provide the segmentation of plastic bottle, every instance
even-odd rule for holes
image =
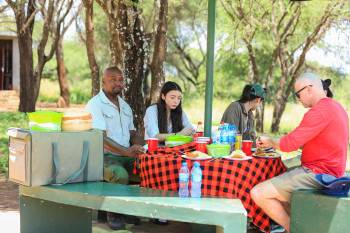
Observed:
[[[213,143],[220,143],[220,126],[218,126],[216,130],[214,132],[212,136],[213,140]]]
[[[222,138],[221,143],[224,144],[229,144],[229,126],[226,122],[223,126],[222,134]]]
[[[202,171],[199,163],[195,161],[191,171],[191,197],[195,198],[199,198],[201,197],[201,193],[202,175]]]
[[[231,124],[229,126],[229,143],[231,147],[231,151],[233,151],[235,148],[235,141],[236,133],[236,129],[235,125]]]
[[[188,197],[189,195],[188,182],[189,184],[189,170],[185,161],[184,163],[183,161],[182,166],[179,172],[179,192],[178,190],[179,197]]]
[[[198,133],[202,133],[201,137],[202,135],[203,137],[204,130],[203,123],[200,121],[198,121],[196,131]]]

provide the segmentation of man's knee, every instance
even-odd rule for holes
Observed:
[[[253,187],[253,189],[251,189],[250,194],[251,198],[255,201],[253,202],[259,202],[259,201],[263,196],[262,197],[263,190],[262,183],[260,183]]]
[[[270,180],[265,181],[257,185],[251,190],[250,194],[253,200],[256,202],[263,199],[276,199],[281,201],[285,201],[285,200],[278,191],[276,187],[274,186]]]
[[[104,167],[104,180],[111,183],[126,184],[130,183],[129,182],[129,175],[126,169],[120,165],[114,164],[113,165],[109,165]]]

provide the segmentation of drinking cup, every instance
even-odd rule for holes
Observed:
[[[209,142],[203,141],[196,141],[196,150],[199,151],[204,152],[202,153],[207,153],[207,149],[206,147],[208,143]]]
[[[250,155],[252,154],[252,149],[253,141],[251,140],[243,140],[242,143],[242,150],[245,154],[249,156]]]
[[[195,140],[199,137],[203,137],[204,133],[202,132],[196,132],[193,136],[194,141],[197,141]]]
[[[158,141],[160,141],[156,138],[148,138],[147,140],[148,148],[148,152],[151,153],[157,151],[158,147]]]

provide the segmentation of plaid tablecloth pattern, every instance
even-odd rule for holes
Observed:
[[[268,216],[253,202],[250,196],[250,190],[257,184],[280,174],[287,170],[280,158],[269,159],[259,158],[253,158],[252,160],[240,161],[235,161],[223,159],[207,160],[200,161],[203,176],[202,179],[202,195],[229,198],[239,198],[247,211],[249,219],[250,217],[253,223],[263,231],[269,232],[270,220]],[[176,191],[178,190],[178,172],[181,167],[181,163],[185,160],[180,156],[180,151],[187,151],[194,150],[194,144],[188,144],[181,147],[159,149],[157,153],[141,155],[139,161],[141,182],[141,186],[157,189]],[[194,161],[190,160],[186,160],[188,164],[189,169],[191,169]]]

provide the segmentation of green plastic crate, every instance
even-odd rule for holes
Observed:
[[[29,126],[30,130],[36,131],[47,132],[60,132],[61,130],[61,124],[63,113],[51,111],[38,111],[34,112],[28,113],[29,122]]]

